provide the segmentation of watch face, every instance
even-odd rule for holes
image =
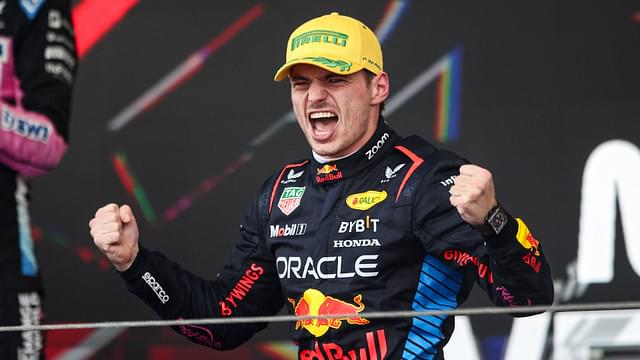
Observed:
[[[499,234],[502,229],[506,224],[508,219],[506,215],[499,206],[493,213],[488,220],[489,224],[496,234]]]

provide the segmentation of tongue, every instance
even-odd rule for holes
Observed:
[[[330,138],[337,126],[337,117],[331,118],[326,118],[314,120],[313,125],[314,132],[314,136],[319,140],[326,140]]]

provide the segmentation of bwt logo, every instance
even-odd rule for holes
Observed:
[[[272,238],[276,237],[299,236],[306,234],[307,224],[305,223],[301,223],[299,224],[287,224],[283,226],[277,225],[270,225],[270,234]]]
[[[45,143],[48,141],[51,130],[49,126],[36,121],[18,117],[18,115],[11,112],[6,107],[2,109],[0,128],[5,131],[9,131],[28,139]]]
[[[164,304],[169,301],[169,297],[166,293],[162,287],[156,280],[149,272],[145,272],[142,276],[142,278],[149,286],[154,292],[162,303],[163,304]]]

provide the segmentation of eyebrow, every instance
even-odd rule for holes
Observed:
[[[307,78],[302,76],[296,75],[292,76],[290,76],[290,80],[293,81],[299,81],[310,80]]]
[[[327,80],[333,78],[340,78],[347,79],[349,75],[343,75],[331,73],[327,73],[322,80]],[[309,78],[299,75],[290,75],[291,82],[292,81],[307,81],[310,79]]]

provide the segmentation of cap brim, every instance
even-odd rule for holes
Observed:
[[[289,74],[291,67],[298,64],[307,64],[319,67],[330,72],[341,75],[346,75],[355,73],[365,68],[359,64],[354,64],[341,59],[335,60],[331,60],[326,57],[318,56],[313,58],[305,58],[295,59],[285,64],[279,68],[274,77],[274,81],[280,81],[285,79]],[[346,70],[344,64],[349,64]],[[325,60],[318,60],[323,59]]]

